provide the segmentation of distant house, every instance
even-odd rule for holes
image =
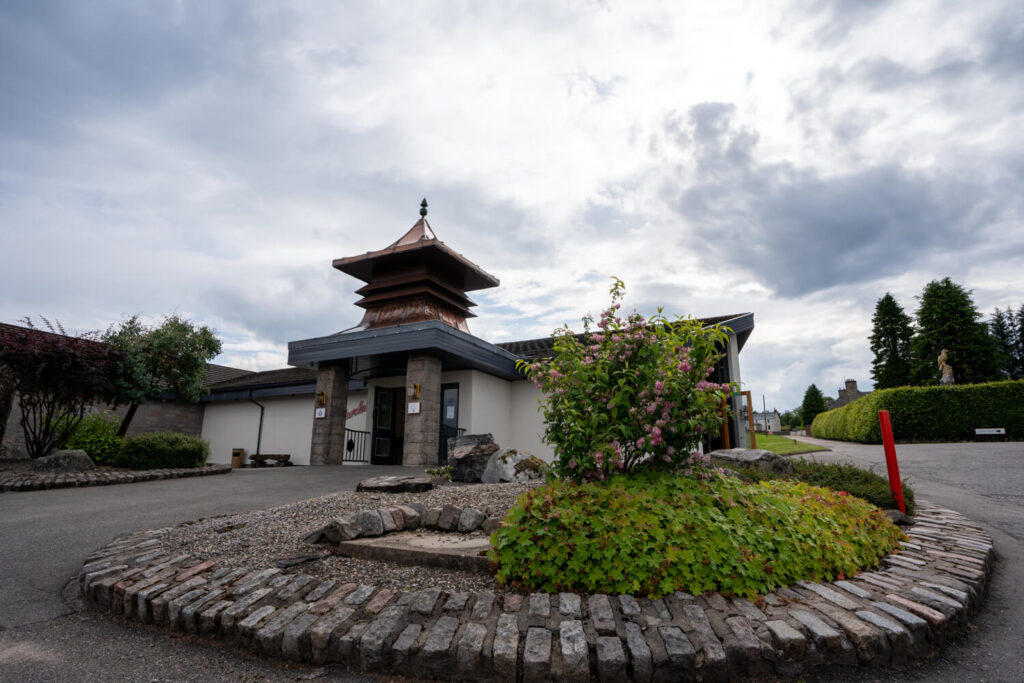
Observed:
[[[753,412],[753,420],[756,432],[776,432],[781,431],[781,424],[780,415],[777,410],[763,412]]]
[[[845,382],[845,388],[837,389],[837,398],[833,399],[829,397],[825,397],[826,405],[826,409],[830,410],[844,406],[853,401],[863,396],[867,395],[872,392],[863,392],[858,389],[856,380],[847,379]]]

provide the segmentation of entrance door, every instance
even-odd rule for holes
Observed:
[[[458,435],[459,384],[444,384],[442,388],[442,393],[439,440],[439,464],[446,465],[448,455],[447,440]]]
[[[378,465],[395,465],[402,463],[402,446],[404,431],[404,388],[395,389],[376,387],[375,391],[373,416],[371,464]]]

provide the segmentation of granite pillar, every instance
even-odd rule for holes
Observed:
[[[348,360],[335,364],[321,364],[317,373],[316,396],[320,396],[322,391],[326,393],[326,405],[321,405],[316,400],[314,410],[325,408],[325,417],[319,418],[314,415],[310,457],[310,465],[333,464],[342,465],[345,451],[345,432],[347,405],[348,371]]]
[[[406,466],[434,466],[438,464],[441,388],[441,359],[430,354],[414,354],[407,357],[406,384],[405,423],[402,464]],[[419,402],[419,413],[408,413],[409,403]],[[416,384],[419,384],[419,397],[415,398],[410,396]]]

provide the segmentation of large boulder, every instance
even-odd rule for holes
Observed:
[[[448,442],[448,464],[451,468],[451,480],[459,482],[480,482],[491,455],[499,450],[499,445],[495,443],[491,434],[475,434],[450,438]]]
[[[792,474],[794,469],[790,461],[780,455],[766,450],[756,449],[732,448],[734,449],[722,449],[713,451],[708,454],[713,460],[720,461],[737,466],[744,466],[753,467],[762,472],[781,474]]]
[[[501,449],[490,456],[481,478],[482,483],[503,483],[520,482],[543,479],[548,467],[544,461],[529,453],[513,449]]]
[[[59,450],[52,454],[32,461],[31,468],[36,471],[47,472],[82,472],[94,469],[95,465],[84,450],[75,449],[73,450]]]

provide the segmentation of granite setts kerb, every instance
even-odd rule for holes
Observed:
[[[268,569],[255,571],[220,569],[213,562],[163,550],[158,529],[117,538],[86,559],[79,576],[81,593],[92,605],[128,619],[237,644],[272,657],[316,663],[337,662],[353,668],[443,679],[606,681],[734,680],[745,677],[794,676],[826,664],[845,666],[900,664],[926,657],[966,627],[968,614],[982,603],[994,553],[991,540],[979,526],[958,513],[920,501],[916,520],[899,552],[885,557],[880,568],[827,584],[803,582],[768,595],[757,603],[713,594],[694,596],[680,592],[656,600],[610,595],[449,593],[434,588],[408,593]]]

